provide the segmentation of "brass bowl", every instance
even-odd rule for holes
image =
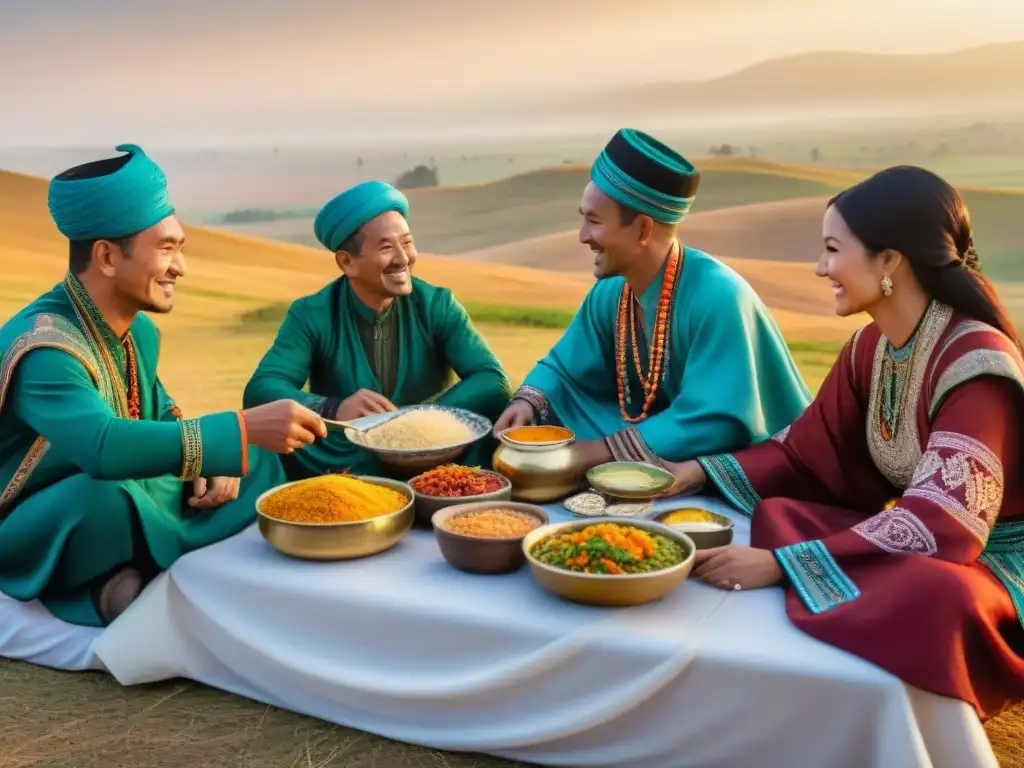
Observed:
[[[277,491],[302,481],[282,484],[261,494],[256,501],[259,531],[271,546],[284,554],[301,559],[326,561],[359,558],[379,553],[396,545],[410,531],[414,518],[414,498],[412,489],[405,483],[380,477],[360,476],[359,479],[398,491],[406,496],[408,501],[402,508],[390,514],[366,520],[332,524],[302,523],[281,520],[266,515],[261,511],[264,500]]]
[[[568,439],[546,444],[521,443],[507,439],[505,430],[497,435],[500,444],[493,455],[492,464],[494,470],[509,479],[512,485],[512,499],[520,501],[542,504],[566,497],[585,486],[585,471],[575,464],[572,447],[575,437],[570,430]]]
[[[690,507],[666,511],[655,516],[655,520],[669,527],[686,534],[694,543],[698,550],[708,549],[727,545],[732,542],[734,534],[734,523],[730,518],[701,508]],[[674,522],[666,522],[669,515],[678,519]],[[718,526],[712,529],[708,526]],[[700,528],[709,528],[704,531]]]
[[[512,502],[491,500],[450,506],[438,511],[432,519],[436,540],[443,556],[453,567],[466,572],[478,574],[500,574],[513,572],[521,568],[525,561],[522,541],[525,536],[496,538],[469,536],[453,532],[447,528],[447,522],[453,518],[465,513],[498,508],[507,509],[531,515],[542,525],[548,523],[549,517],[543,509],[534,505]]]
[[[478,414],[462,409],[431,404],[402,407],[399,411],[430,410],[437,410],[449,413],[468,426],[473,431],[473,436],[456,444],[427,449],[393,449],[376,447],[369,443],[364,432],[350,428],[344,430],[345,437],[354,444],[374,454],[384,465],[397,472],[407,476],[419,474],[444,464],[455,462],[468,452],[472,445],[488,435],[493,428],[490,420]]]
[[[664,598],[678,587],[688,576],[693,566],[696,546],[687,535],[652,520],[604,517],[550,524],[533,531],[523,538],[522,546],[530,571],[540,584],[551,593],[570,601],[594,606],[617,607],[640,605]],[[530,550],[542,539],[554,534],[602,523],[609,523],[635,527],[670,538],[684,548],[685,556],[682,562],[669,568],[648,573],[615,575],[579,573],[565,570],[542,563],[531,555]]]
[[[668,470],[649,463],[629,461],[612,461],[592,467],[586,473],[587,480],[594,489],[612,498],[634,501],[639,500],[648,500],[669,489],[675,481],[675,477]],[[643,487],[630,487],[614,484],[615,470],[624,470],[643,475],[649,482]]]
[[[468,496],[450,497],[431,496],[417,491],[413,484],[419,475],[410,480],[409,484],[415,496],[415,513],[416,523],[425,526],[430,526],[434,515],[438,510],[452,506],[475,502],[498,501],[511,500],[512,486],[509,480],[499,473],[485,470],[479,470],[480,473],[498,477],[502,482],[502,487],[496,491]]]

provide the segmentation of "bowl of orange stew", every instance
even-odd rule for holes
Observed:
[[[454,464],[446,464],[420,474],[408,481],[415,498],[415,517],[418,525],[429,527],[433,516],[438,510],[454,505],[474,502],[510,500],[512,491],[511,481],[497,472]]]
[[[466,572],[480,574],[501,574],[516,571],[524,565],[526,560],[522,544],[524,537],[549,522],[548,515],[541,507],[521,502],[501,501],[486,501],[452,505],[437,511],[432,518],[435,537],[442,555],[453,567]]]

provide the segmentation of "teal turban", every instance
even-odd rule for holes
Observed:
[[[70,240],[79,241],[125,237],[149,228],[174,213],[175,209],[169,198],[165,174],[137,145],[124,144],[116,147],[116,151],[129,154],[77,166],[54,177],[49,184],[48,207],[58,230]]]
[[[314,222],[314,234],[327,250],[337,252],[345,241],[366,223],[377,216],[390,211],[398,211],[403,217],[408,218],[409,203],[405,195],[390,185],[380,181],[368,181],[357,185],[336,196],[325,204],[318,213]]]
[[[693,165],[677,152],[647,134],[631,129],[622,129],[613,136],[592,166],[591,177],[593,183],[607,195],[627,208],[648,216],[660,223],[671,224],[680,222],[690,210],[700,182],[700,175]]]

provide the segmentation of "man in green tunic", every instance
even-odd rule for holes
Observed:
[[[561,339],[532,370],[495,426],[495,432],[534,421],[560,423],[577,433],[576,456],[581,470],[609,461],[676,462],[711,452],[731,451],[766,438],[789,425],[812,400],[774,320],[752,288],[735,272],[706,253],[680,246],[676,231],[693,203],[700,175],[684,157],[649,135],[628,128],[617,132],[596,160],[582,198],[580,241],[593,249],[597,280]]]
[[[104,626],[123,612],[149,580],[183,554],[237,533],[253,521],[257,495],[286,479],[278,457],[261,449],[285,453],[327,434],[321,418],[294,402],[273,403],[258,409],[183,419],[157,377],[160,338],[156,326],[143,312],[170,312],[177,280],[185,274],[184,234],[167,194],[164,173],[137,145],[120,145],[121,156],[77,166],[52,179],[48,205],[58,229],[70,240],[70,265],[64,280],[0,326],[0,591],[20,601],[40,600],[56,617],[75,624]]]
[[[411,276],[417,255],[407,221],[409,204],[404,194],[383,182],[369,180],[342,193],[325,204],[313,223],[317,239],[332,252],[343,275],[316,293],[297,300],[291,305],[272,345],[259,364],[244,392],[244,404],[254,405],[282,398],[292,398],[330,420],[348,420],[425,402],[461,408],[494,420],[508,403],[511,388],[503,368],[451,291]],[[308,477],[345,469],[357,474],[387,474],[374,455],[348,441],[342,430],[332,430],[326,439],[286,457],[285,466],[290,478]],[[486,465],[494,443],[489,438],[474,445],[466,462]],[[450,387],[453,372],[460,380]]]

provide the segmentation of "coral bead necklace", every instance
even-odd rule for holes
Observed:
[[[638,349],[633,293],[628,283],[624,285],[620,297],[616,326],[616,363],[618,400],[621,416],[628,423],[637,423],[646,419],[655,399],[663,375],[669,324],[679,272],[680,253],[674,245],[668,257],[662,282],[650,347],[647,374],[643,371]],[[630,403],[629,386],[626,370],[626,343],[631,345],[635,370],[644,392],[644,398],[641,413],[637,416],[630,415],[627,408]]]

